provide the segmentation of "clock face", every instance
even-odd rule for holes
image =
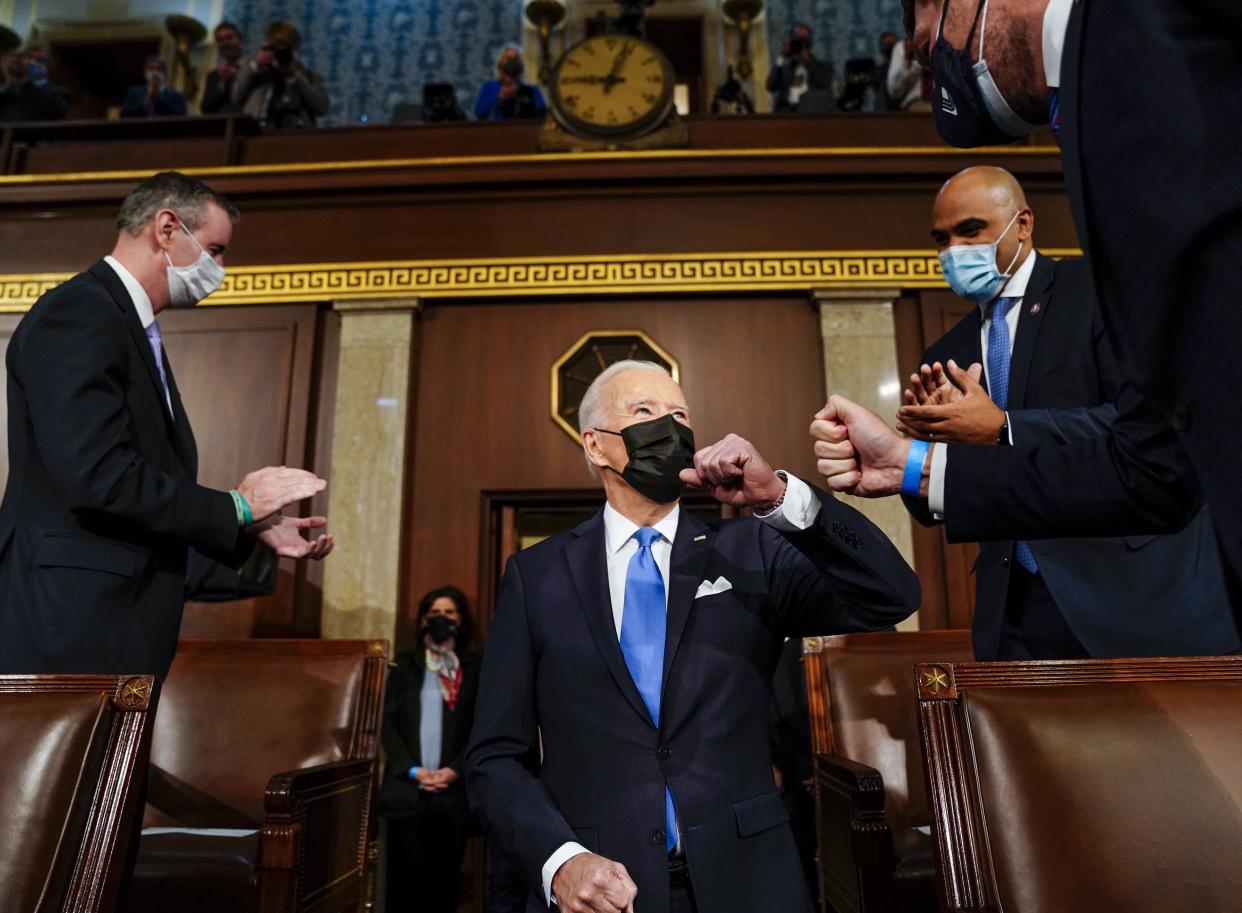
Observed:
[[[567,130],[588,137],[610,137],[640,134],[662,122],[672,108],[674,81],[672,67],[663,53],[645,40],[626,35],[601,35],[586,40],[569,49],[557,63],[550,82],[551,107],[556,117]]]
[[[555,362],[552,369],[552,417],[572,438],[581,443],[578,431],[578,409],[582,398],[592,381],[608,366],[620,360],[631,359],[654,362],[665,367],[676,381],[680,378],[679,366],[675,359],[646,334],[638,330],[598,330],[584,335]]]

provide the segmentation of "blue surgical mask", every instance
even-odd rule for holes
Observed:
[[[940,252],[939,257],[945,279],[957,295],[981,304],[990,301],[1001,291],[1021,253],[1022,243],[1004,273],[997,268],[996,254],[999,243],[1013,226],[1020,213],[1019,209],[995,242],[952,246]]]

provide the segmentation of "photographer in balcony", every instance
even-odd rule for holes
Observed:
[[[181,93],[167,86],[167,69],[165,63],[159,56],[148,56],[144,64],[144,80],[142,84],[131,87],[124,97],[121,109],[121,116],[125,118],[183,116],[188,112],[185,98]]]
[[[802,109],[829,110],[836,105],[832,96],[833,74],[831,62],[818,60],[812,55],[813,31],[805,23],[797,23],[791,28],[789,36],[782,44],[780,56],[767,77],[766,88],[773,96],[773,110],[777,113],[793,113]]]
[[[31,47],[21,54],[12,54],[0,58],[0,123],[63,119],[70,105],[69,94],[49,79],[49,67],[45,50],[40,47]]]
[[[538,86],[523,81],[524,63],[520,48],[514,44],[508,44],[502,50],[496,61],[497,79],[487,81],[481,86],[476,100],[474,113],[477,120],[503,120],[541,118],[546,114],[546,104]]]
[[[301,129],[315,126],[316,119],[328,113],[330,101],[320,76],[303,65],[296,55],[302,41],[300,34],[292,24],[279,20],[269,26],[264,44],[254,58],[243,66],[234,83],[233,102],[236,109],[257,119],[269,129]]]
[[[236,112],[232,97],[233,90],[242,67],[242,59],[245,48],[245,39],[238,26],[230,21],[223,21],[216,26],[214,33],[217,57],[216,67],[207,75],[199,108],[203,114],[227,114]]]

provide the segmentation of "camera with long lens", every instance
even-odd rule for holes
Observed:
[[[264,46],[264,50],[270,52],[273,56],[275,65],[282,69],[288,69],[292,64],[294,55],[292,47],[287,42],[272,42]]]

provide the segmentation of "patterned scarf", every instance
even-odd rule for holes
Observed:
[[[453,649],[431,643],[429,637],[426,642],[425,662],[428,669],[436,673],[441,694],[449,710],[454,711],[462,679],[462,672],[458,658]]]

